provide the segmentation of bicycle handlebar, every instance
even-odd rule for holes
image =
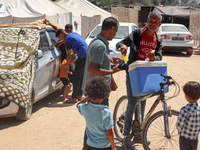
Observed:
[[[173,78],[171,76],[166,76],[167,75],[161,74],[161,76],[165,78],[164,81],[166,81],[166,82],[163,83],[160,83],[161,86],[168,85],[170,86],[171,84],[175,84],[175,82],[174,81]],[[173,80],[173,81],[170,81],[170,80]],[[167,81],[166,80],[167,80]]]
[[[164,77],[164,81],[167,81],[165,82],[160,83],[161,89],[164,89],[165,84],[166,85],[170,86],[171,85],[175,85],[176,89],[175,87],[175,91],[173,95],[166,100],[169,100],[170,99],[178,96],[180,92],[180,87],[178,83],[170,76],[168,76],[161,74],[162,77]]]
[[[172,77],[170,76],[166,76],[163,74],[160,75],[166,79],[172,79]]]

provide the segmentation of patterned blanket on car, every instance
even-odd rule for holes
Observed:
[[[28,104],[30,103],[32,92],[35,75],[36,70],[37,56],[37,51],[39,43],[39,30],[32,25],[25,25],[25,26],[20,24],[19,26],[10,27],[4,26],[6,27],[0,27],[0,96],[8,100],[13,102],[22,107],[27,108]]]

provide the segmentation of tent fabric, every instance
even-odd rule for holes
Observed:
[[[162,15],[163,16],[173,16],[178,17],[189,18],[191,9],[190,7],[183,7],[173,6],[163,7],[155,6],[154,10],[152,11],[155,12],[156,12]]]
[[[82,35],[83,38],[85,39],[87,33],[89,33],[95,26],[101,22],[106,18],[112,15],[111,14],[111,13],[104,10],[94,5],[88,1],[86,0],[58,0],[54,2],[54,3],[67,9],[68,9],[73,12],[72,17],[72,24],[74,27],[74,31],[77,32]]]
[[[66,24],[72,24],[74,27],[74,31],[77,32],[83,36],[85,36],[85,31],[84,33],[85,28],[90,29],[89,32],[93,29],[93,26],[97,25],[98,23],[103,21],[104,18],[111,16],[111,13],[108,12],[94,5],[86,0],[59,0],[55,2],[53,2],[50,0],[0,0],[0,4],[3,4],[3,7],[0,8],[0,24],[19,23],[27,22],[31,22],[35,21],[39,19],[47,19],[51,21],[52,23],[61,25],[64,28]],[[100,16],[99,22],[95,20],[99,17],[95,16]],[[86,20],[89,20],[88,24],[85,24]],[[95,21],[91,24],[90,20],[94,20]],[[82,24],[84,24],[87,26],[82,27]],[[83,22],[85,23],[82,23],[82,19],[84,19]],[[82,16],[87,16],[83,18]],[[96,22],[97,24],[93,24]],[[90,18],[93,17],[93,19]]]
[[[84,30],[82,30],[81,34],[84,39],[86,38],[87,33],[91,32],[94,28],[96,25],[100,23],[100,16],[98,15],[99,16],[95,15],[97,16],[91,17],[82,16],[81,19],[82,19],[81,26]]]
[[[98,7],[91,3],[86,0],[57,0],[55,3],[63,7],[72,11],[75,15],[92,17],[91,16],[99,15],[104,18],[111,16],[111,13],[108,12]]]
[[[1,13],[0,15],[0,24],[12,23],[12,16],[11,15],[5,16],[1,16]]]
[[[59,24],[64,27],[66,23],[71,23],[72,21],[72,13],[70,12],[66,9],[56,4],[55,4],[49,0],[0,0],[0,4],[3,4],[3,8],[0,9],[0,13],[1,23],[18,23],[27,22],[31,22],[35,21],[39,19],[43,19],[45,18],[56,24]],[[11,22],[10,22],[9,17],[12,17]]]

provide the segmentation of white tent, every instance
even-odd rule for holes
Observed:
[[[65,8],[69,9],[74,13],[72,14],[86,16],[91,17],[96,15],[100,15],[103,18],[107,18],[105,17],[111,16],[111,13],[108,12],[98,7],[91,3],[86,0],[57,0],[55,3]]]
[[[87,33],[88,33],[98,24],[102,22],[104,18],[111,16],[111,13],[108,12],[94,5],[86,0],[57,0],[55,3],[63,7],[72,11],[72,23],[75,28],[75,32],[81,33],[80,34],[85,38]]]
[[[59,0],[55,2],[53,2],[50,0],[0,0],[0,4],[3,4],[1,8],[0,9],[0,24],[11,23],[17,23],[32,22],[39,19],[43,19],[45,18],[49,20],[53,23],[61,25],[64,29],[65,24],[71,23],[74,27],[74,31],[79,33],[80,34],[85,38],[86,34],[90,32],[97,24],[101,23],[104,18],[111,16],[111,13],[108,12],[94,5],[86,0]]]
[[[11,23],[12,23],[12,17],[8,12],[7,8],[10,8],[5,5],[1,5],[3,6],[0,8],[0,24]]]
[[[17,23],[28,22],[32,22],[39,19],[43,19],[45,18],[56,24],[58,24],[64,27],[66,23],[71,23],[72,21],[72,13],[70,12],[66,9],[60,6],[55,4],[49,0],[0,0],[0,4],[3,4],[1,8],[0,9],[0,23]]]

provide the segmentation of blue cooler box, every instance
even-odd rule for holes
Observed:
[[[159,91],[160,89],[160,83],[163,82],[164,82],[164,76],[163,78],[160,74],[168,75],[167,74],[167,63],[164,61],[136,61],[129,65],[129,74],[131,85],[132,91],[132,95],[135,96],[143,96],[150,93]],[[168,92],[168,86],[165,87],[165,92]]]

